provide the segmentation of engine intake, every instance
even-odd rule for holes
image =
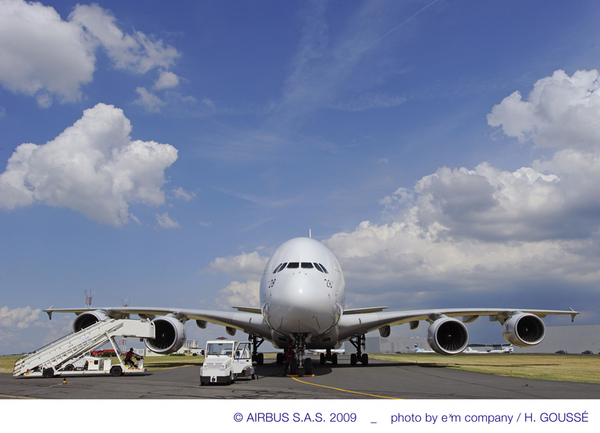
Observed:
[[[145,339],[144,342],[147,348],[156,353],[163,354],[167,354],[175,352],[183,346],[186,340],[186,332],[184,324],[180,321],[173,317],[166,316],[154,319],[151,323],[154,323],[156,332],[154,339]]]
[[[85,312],[78,315],[75,319],[72,324],[72,328],[73,332],[77,332],[94,324],[101,321],[107,320],[108,316],[104,312],[100,310],[89,312]]]
[[[447,355],[453,355],[458,354],[464,351],[468,345],[469,339],[468,331],[463,323],[456,319],[445,317],[433,322],[428,329],[427,334],[427,340],[430,347],[437,353]]]
[[[514,345],[520,347],[527,347],[539,344],[545,338],[545,326],[541,319],[536,315],[525,313],[518,313],[506,320],[503,325],[502,333],[505,340]]]

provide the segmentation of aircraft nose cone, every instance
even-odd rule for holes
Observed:
[[[285,333],[293,333],[324,332],[335,325],[335,303],[325,285],[323,281],[303,275],[296,275],[280,286],[275,302],[271,302],[270,315],[270,323]]]

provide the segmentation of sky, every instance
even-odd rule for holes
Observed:
[[[336,253],[346,277],[349,308],[385,305],[392,309],[463,307],[576,309],[582,312],[575,324],[600,324],[600,45],[598,2],[499,1],[242,1],[166,2],[66,1],[30,3],[19,0],[0,0],[0,354],[29,352],[69,332],[72,316],[56,314],[50,322],[43,308],[84,306],[85,292],[94,294],[91,306],[144,306],[227,310],[233,305],[259,306],[258,283],[269,255],[286,240],[311,233]],[[500,326],[481,320],[469,326],[473,342],[501,342]],[[188,323],[190,337],[205,341],[225,334],[222,327],[213,326],[203,331]],[[550,325],[568,325],[568,316],[545,320]],[[415,335],[401,326],[393,328],[392,336]]]

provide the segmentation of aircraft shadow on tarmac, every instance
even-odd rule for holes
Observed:
[[[361,364],[353,365],[348,362],[344,362],[333,365],[330,363],[320,364],[318,360],[313,359],[313,374],[316,376],[323,376],[331,374],[336,370],[357,369],[359,370],[364,369],[398,367],[403,367],[415,365],[416,364],[411,363],[392,362],[380,360],[369,360],[369,364],[365,366]],[[284,365],[279,365],[274,362],[270,362],[257,367],[257,372],[259,376],[268,377],[287,377],[284,373]],[[417,364],[418,367],[433,368],[445,368],[444,366],[428,364]]]

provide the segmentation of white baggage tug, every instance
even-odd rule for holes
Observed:
[[[212,383],[220,383],[231,384],[237,379],[241,378],[256,379],[257,377],[252,361],[251,343],[247,342],[240,342],[224,340],[207,341],[206,347],[204,363],[200,370],[200,385]]]

